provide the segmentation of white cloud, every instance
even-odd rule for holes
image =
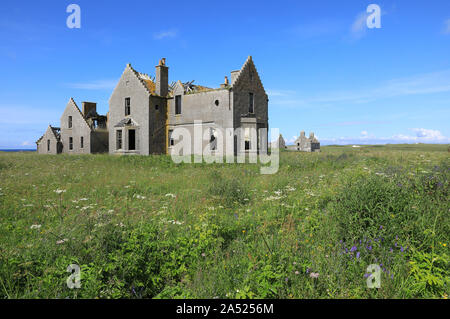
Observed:
[[[362,136],[356,137],[350,137],[328,138],[319,139],[322,145],[327,145],[334,144],[338,145],[361,144],[365,145],[370,144],[377,144],[416,143],[421,143],[444,144],[450,143],[450,138],[443,135],[440,131],[431,129],[419,128],[415,128],[410,130],[416,133],[414,135],[402,134],[398,134],[388,137],[377,137],[373,135],[366,134],[362,134]]]
[[[115,79],[110,79],[108,80],[96,80],[88,82],[74,83],[69,83],[64,86],[75,89],[96,90],[113,90],[116,86],[119,80]]]
[[[368,134],[368,132],[366,131],[362,131],[361,134],[363,136],[367,136]]]
[[[28,146],[32,146],[35,144],[28,141],[23,141],[25,142],[22,142],[21,146],[25,146],[24,147]]]
[[[154,39],[159,40],[166,38],[172,38],[176,36],[178,32],[178,31],[174,29],[170,29],[170,30],[161,31],[153,34]]]

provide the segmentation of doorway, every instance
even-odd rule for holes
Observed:
[[[136,134],[134,129],[130,129],[128,132],[128,149],[131,150],[136,150],[136,138],[135,140]]]

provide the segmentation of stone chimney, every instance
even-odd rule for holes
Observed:
[[[165,64],[165,58],[162,58],[159,62],[159,63],[156,67],[156,79],[155,77],[156,85],[156,94],[165,97],[168,95],[168,68]]]
[[[314,138],[314,133],[312,132],[310,132],[310,135],[309,137],[312,141]]]
[[[304,138],[305,136],[305,131],[301,131],[300,133],[300,137]]]
[[[82,113],[85,118],[86,118],[89,113],[93,110],[93,113],[96,113],[96,103],[92,102],[82,102]]]
[[[219,87],[224,88],[225,88],[229,86],[229,81],[227,76],[225,76],[224,83],[220,85],[222,86]]]

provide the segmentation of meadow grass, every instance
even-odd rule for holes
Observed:
[[[73,156],[46,156],[29,153],[0,153],[0,297],[5,298],[447,298],[449,291],[449,249],[450,219],[449,192],[450,158],[447,145],[386,145],[355,148],[344,146],[322,147],[322,153],[281,152],[280,167],[276,175],[260,175],[258,164],[174,164],[168,156],[134,156],[122,157],[105,155]],[[367,266],[377,263],[381,270],[381,286],[377,289],[367,288]],[[69,263],[81,266],[81,289],[68,289],[67,283]]]

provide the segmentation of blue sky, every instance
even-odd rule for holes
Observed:
[[[2,0],[0,6],[0,148],[35,148],[34,143],[44,132],[49,123],[59,127],[59,117],[71,96],[80,106],[82,101],[97,101],[100,114],[108,111],[108,98],[128,62],[139,71],[153,75],[158,60],[164,56],[170,69],[170,81],[180,80],[215,87],[223,83],[224,76],[241,67],[248,55],[252,56],[269,97],[269,126],[278,128],[288,142],[302,131],[314,131],[323,144],[412,143],[450,143],[450,1],[323,1],[169,1],[16,1]],[[378,4],[382,10],[381,29],[367,29],[365,8],[372,3]],[[66,8],[71,2],[81,6],[81,29],[68,29]]]

